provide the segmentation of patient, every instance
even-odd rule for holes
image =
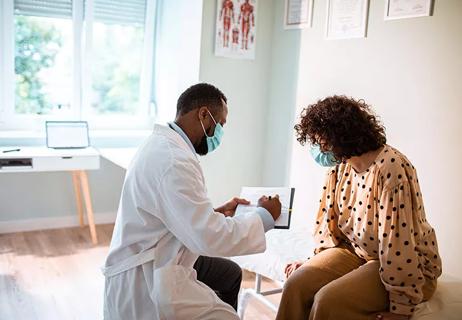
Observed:
[[[435,231],[426,219],[422,196],[416,171],[406,156],[386,143],[385,130],[366,103],[342,96],[332,96],[318,102],[303,109],[300,123],[296,125],[297,139],[301,144],[310,143],[312,155],[320,165],[330,166],[323,189],[317,214],[314,237],[316,243],[315,256],[304,262],[295,262],[286,267],[286,280],[279,309],[277,319],[353,320],[370,319],[410,319],[417,304],[429,299],[436,289],[437,279],[441,273],[441,261],[439,256]]]

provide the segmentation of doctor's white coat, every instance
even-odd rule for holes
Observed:
[[[104,318],[109,320],[196,319],[239,319],[230,306],[220,300],[212,290],[196,279],[196,274],[192,266],[199,255],[212,256],[232,256],[263,252],[265,248],[264,225],[259,215],[251,213],[230,218],[215,212],[207,194],[203,174],[196,155],[185,141],[176,131],[166,126],[156,125],[153,133],[139,150],[126,174],[110,249],[103,271],[105,277]]]

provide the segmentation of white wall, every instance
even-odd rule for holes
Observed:
[[[266,186],[279,186],[288,185],[289,161],[291,153],[291,138],[294,132],[293,128],[296,106],[296,98],[299,68],[300,41],[301,33],[301,29],[286,30],[283,28],[284,16],[284,1],[273,0],[274,14],[272,26],[273,33],[272,40],[271,72],[269,78],[268,103],[265,109],[266,118],[266,122],[263,169],[262,184]]]
[[[459,236],[462,223],[461,207],[459,200],[462,195],[462,173],[457,164],[462,155],[460,140],[462,136],[462,127],[459,123],[461,118],[462,82],[460,78],[462,71],[462,0],[435,1],[434,16],[430,17],[392,21],[383,21],[384,1],[370,1],[369,30],[367,39],[325,41],[326,7],[324,1],[315,1],[313,27],[302,32],[297,100],[298,114],[301,108],[323,97],[334,94],[344,94],[364,99],[374,107],[386,126],[389,143],[404,152],[417,168],[425,202],[428,220],[436,230],[445,272],[462,277],[462,251],[459,247]],[[303,212],[305,223],[312,223],[324,174],[310,159],[307,148],[301,148],[295,142],[291,165],[291,181],[298,189],[296,212]]]
[[[256,60],[238,60],[219,57],[214,56],[214,38],[217,0],[204,0],[200,80],[214,84],[227,96],[229,109],[228,122],[224,128],[225,133],[222,144],[217,151],[201,159],[210,197],[218,204],[238,194],[242,185],[260,185],[262,178],[263,154],[264,148],[269,85],[271,61],[273,14],[273,6],[272,1],[259,1],[257,11]]]
[[[155,99],[158,107],[156,117],[156,122],[163,123],[171,121],[175,118],[176,110],[176,102],[179,95],[188,87],[198,82],[199,76],[201,42],[202,0],[196,0],[192,1],[188,0],[158,0],[158,12],[156,26],[156,46],[154,69]]]

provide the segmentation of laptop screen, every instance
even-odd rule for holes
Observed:
[[[50,148],[85,148],[90,145],[89,140],[88,127],[88,123],[85,121],[47,121],[46,126],[47,146]]]

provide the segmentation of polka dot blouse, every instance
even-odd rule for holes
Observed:
[[[390,311],[400,314],[411,315],[414,311],[414,306],[423,300],[422,288],[426,278],[435,279],[441,275],[441,261],[439,256],[435,232],[426,219],[421,192],[415,168],[403,154],[386,144],[371,167],[358,174],[349,163],[342,163],[329,172],[324,186],[315,228],[316,253],[324,249],[337,246],[344,241],[351,243],[357,255],[366,260],[379,260],[381,279],[389,293],[390,301]]]

